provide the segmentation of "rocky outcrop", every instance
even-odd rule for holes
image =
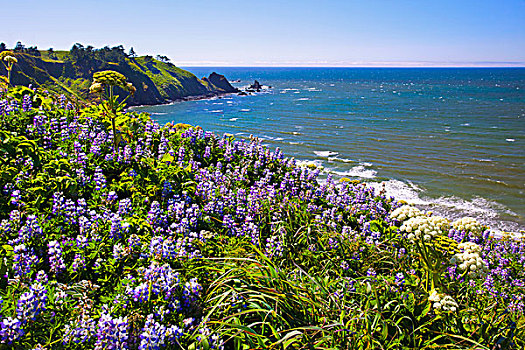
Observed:
[[[203,78],[202,80],[208,82],[214,91],[218,92],[227,93],[232,93],[239,92],[239,90],[238,89],[233,87],[224,76],[219,74],[215,72],[214,72],[210,74],[208,78]]]
[[[249,89],[258,90],[258,91],[262,89],[263,88],[261,84],[260,84],[256,79],[252,85],[250,85]]]

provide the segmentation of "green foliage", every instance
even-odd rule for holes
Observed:
[[[510,238],[494,239],[483,233],[455,232],[462,237],[440,233],[430,240],[409,238],[390,214],[401,204],[383,197],[361,183],[327,181],[321,186],[316,179],[319,169],[297,167],[292,161],[263,147],[255,138],[244,144],[232,136],[218,137],[185,124],[158,126],[146,115],[125,111],[109,87],[127,87],[127,80],[120,75],[106,72],[94,76],[107,95],[101,104],[74,109],[59,97],[19,86],[1,95],[6,106],[26,106],[4,112],[0,120],[0,269],[1,322],[19,318],[24,332],[4,341],[3,348],[33,349],[39,344],[48,349],[110,348],[103,338],[113,333],[103,325],[122,321],[129,336],[124,345],[135,350],[151,330],[145,330],[150,319],[165,327],[179,326],[181,334],[170,339],[164,348],[183,349],[353,349],[468,349],[521,348],[525,346],[525,319],[523,315],[523,241]],[[456,271],[458,257],[467,241],[479,247],[488,269],[483,276]],[[43,287],[47,300],[37,303],[33,318],[24,314],[24,301],[34,294]],[[436,304],[434,290],[453,299],[458,308],[451,310]],[[85,331],[86,338],[79,341],[70,330]]]

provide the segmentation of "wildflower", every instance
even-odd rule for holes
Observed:
[[[481,234],[483,227],[480,223],[476,221],[476,219],[469,217],[464,217],[453,222],[451,225],[453,228],[459,231],[463,231],[470,232],[477,235],[477,234]]]
[[[21,321],[16,318],[8,317],[3,319],[0,323],[0,343],[5,344],[11,344],[25,334],[24,330],[23,330]]]
[[[444,218],[435,216],[431,217],[421,216],[417,216],[419,217],[414,217],[404,222],[402,226],[400,227],[400,231],[408,233],[407,238],[411,241],[420,240],[427,241],[431,241],[435,236],[442,235],[446,232],[448,232],[449,222]]]
[[[423,212],[416,208],[410,205],[404,205],[396,209],[391,213],[390,214],[390,218],[395,220],[399,222],[403,222],[409,219],[414,217],[423,216],[424,214]]]
[[[405,284],[405,277],[403,273],[401,272],[400,272],[395,275],[395,284],[401,287]]]
[[[8,55],[4,57],[3,60],[9,63],[12,63],[13,64],[18,62],[17,58],[16,58],[13,56]]]
[[[50,267],[50,271],[55,272],[53,273],[58,273],[65,269],[66,267],[64,263],[64,261],[62,257],[62,249],[59,243],[55,240],[54,241],[50,241],[48,244],[48,252]]]
[[[486,269],[485,264],[480,255],[481,251],[481,246],[471,242],[464,242],[466,243],[461,243],[457,246],[460,250],[460,253],[455,254],[450,261],[453,264],[458,264],[459,271],[466,272],[470,277],[475,277],[481,275]]]
[[[457,303],[451,296],[444,294],[437,293],[439,292],[435,289],[431,291],[431,292],[428,299],[429,301],[433,302],[433,306],[436,310],[443,311],[449,311],[453,312],[457,311],[458,307],[459,307]]]

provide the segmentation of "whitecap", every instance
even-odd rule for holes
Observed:
[[[364,165],[359,165],[352,168],[347,171],[333,171],[335,174],[346,177],[355,177],[371,179],[376,177],[377,173],[378,172],[372,169],[366,169]]]
[[[252,110],[248,109],[242,109],[239,111],[244,112],[249,112]]]
[[[397,200],[402,200],[408,203],[416,205],[427,205],[431,202],[421,199],[419,194],[423,191],[420,187],[408,181],[407,183],[393,179],[386,181],[368,183],[369,186],[373,187],[376,191],[378,193],[383,190],[387,196],[393,197]]]
[[[223,113],[223,110],[212,110],[211,113]]]
[[[229,121],[236,121],[240,118],[230,118]]]
[[[313,153],[317,155],[318,156],[323,157],[327,157],[334,156],[338,154],[338,152],[330,151],[314,151]]]
[[[337,161],[345,163],[354,163],[355,161],[351,159],[335,157],[334,157],[330,159],[334,159],[332,160]]]
[[[506,141],[509,142],[515,142],[515,139],[509,138],[507,138]]]
[[[296,99],[296,101],[307,101],[311,99],[309,98],[298,98],[300,99]]]

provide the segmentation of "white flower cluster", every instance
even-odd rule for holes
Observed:
[[[437,290],[432,290],[429,296],[429,301],[433,301],[433,307],[438,310],[449,311],[455,312],[458,308],[458,305],[456,301],[450,296],[445,294],[441,294],[436,291]]]
[[[464,217],[453,222],[452,225],[453,228],[460,231],[464,231],[471,232],[475,234],[480,234],[482,231],[483,226],[473,218],[469,217]]]
[[[403,223],[404,224],[400,227],[400,231],[408,233],[408,238],[410,241],[419,240],[430,241],[436,236],[444,234],[448,229],[450,225],[448,221],[441,217],[435,216],[431,217],[423,216],[417,216],[419,217],[414,217]]]
[[[390,214],[390,218],[394,219],[400,222],[402,222],[409,219],[414,217],[423,216],[424,214],[423,212],[416,208],[410,205],[404,205],[396,209]]]
[[[480,255],[481,251],[481,247],[475,243],[469,242],[461,243],[457,247],[460,249],[460,253],[455,254],[451,259],[452,264],[459,263],[458,267],[461,272],[467,271],[469,276],[474,277],[481,275],[486,269],[486,267]]]

